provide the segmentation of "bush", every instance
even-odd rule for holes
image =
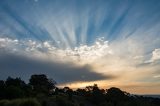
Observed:
[[[80,103],[79,106],[85,106],[85,104],[84,103]]]
[[[27,99],[23,100],[20,104],[20,106],[40,106],[40,103],[35,99]]]
[[[14,86],[10,86],[6,88],[6,92],[5,93],[7,94],[5,94],[7,98],[7,99],[11,99],[20,98],[24,97],[24,92],[21,88]]]
[[[66,106],[66,101],[68,100],[66,100],[62,97],[58,97],[57,95],[56,101],[57,105],[60,106]]]
[[[20,106],[21,100],[22,99],[15,99],[17,100],[12,100],[8,102],[5,106]]]
[[[10,102],[7,100],[1,100],[0,102],[0,106],[5,106]]]
[[[71,101],[67,101],[69,100],[65,97],[61,96],[56,96],[56,104],[59,106],[74,106],[74,105]]]
[[[1,100],[0,102],[0,106],[41,106],[40,103],[35,99],[32,98],[28,99],[17,99],[9,101],[7,100]]]

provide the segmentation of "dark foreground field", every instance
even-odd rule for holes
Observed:
[[[0,106],[160,106],[160,99],[158,98],[149,97],[143,96],[130,95],[130,94],[124,91],[121,91],[119,88],[113,87],[109,89],[101,89],[95,84],[92,86],[88,86],[83,89],[78,89],[74,91],[68,87],[65,87],[61,89],[55,86],[56,82],[54,80],[48,79],[45,75],[41,74],[43,75],[32,75],[30,79],[28,84],[27,84],[19,78],[13,78],[9,77],[6,81],[1,80],[0,83]]]

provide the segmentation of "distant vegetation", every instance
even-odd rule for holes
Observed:
[[[160,99],[156,98],[147,97],[131,95],[128,93],[124,91],[122,91],[118,88],[113,87],[109,89],[101,89],[95,84],[92,86],[88,86],[83,89],[78,88],[78,89],[74,91],[68,87],[63,87],[65,88],[61,89],[55,86],[56,82],[52,79],[48,79],[46,75],[42,74],[40,75],[32,75],[30,79],[28,84],[27,84],[20,78],[14,78],[8,77],[5,81],[1,80],[0,81],[0,106],[160,106]]]

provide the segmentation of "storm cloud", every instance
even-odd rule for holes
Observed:
[[[57,81],[58,84],[62,84],[76,82],[82,82],[86,81],[86,82],[90,81],[94,81],[108,79],[114,78],[111,76],[106,76],[99,73],[94,72],[90,66],[88,65],[81,66],[77,66],[73,63],[63,63],[45,60],[36,59],[25,56],[20,55],[16,55],[11,53],[0,52],[0,73],[1,71],[0,77],[1,79],[5,79],[8,76],[17,77],[21,77],[23,80],[28,81],[29,77],[33,74],[45,74]]]

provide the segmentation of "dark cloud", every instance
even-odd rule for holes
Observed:
[[[29,77],[33,74],[45,74],[57,81],[57,83],[61,84],[74,82],[81,81],[92,81],[108,79],[112,78],[112,76],[108,76],[97,73],[92,71],[92,69],[89,65],[83,66],[76,66],[75,64],[71,63],[62,63],[47,61],[37,60],[39,59],[27,58],[26,56],[22,56],[13,54],[5,54],[1,52],[0,55],[0,79],[4,79],[9,76],[16,77],[21,77],[23,80],[28,81]]]

